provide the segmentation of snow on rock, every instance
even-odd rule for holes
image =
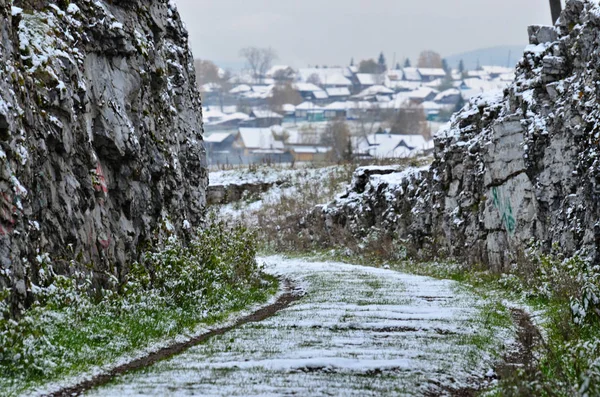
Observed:
[[[487,329],[481,310],[487,302],[465,292],[457,292],[456,283],[402,274],[393,271],[328,262],[314,262],[276,257],[258,259],[265,263],[267,271],[293,280],[306,291],[305,297],[273,317],[259,323],[248,324],[211,340],[167,361],[161,362],[146,371],[125,375],[112,384],[94,391],[89,395],[108,396],[162,395],[244,396],[291,395],[313,396],[332,395],[343,396],[422,395],[427,393],[440,395],[482,382],[504,350],[514,339],[514,330],[495,327]],[[480,340],[487,340],[489,345],[477,347],[467,341],[475,336]],[[496,350],[496,358],[489,354]]]
[[[504,92],[473,98],[435,138],[434,161],[429,171],[403,177],[383,176],[360,169],[355,173],[355,182],[346,196],[315,210],[314,220],[329,225],[340,225],[360,236],[368,235],[371,229],[383,230],[403,242],[409,252],[417,258],[428,259],[438,256],[451,257],[471,263],[484,263],[500,271],[511,265],[535,240],[543,252],[555,247],[567,256],[578,254],[595,262],[600,259],[600,229],[597,224],[600,213],[600,93],[596,84],[600,79],[600,43],[596,38],[600,22],[600,6],[597,1],[573,0],[568,2],[556,27],[533,26],[529,28],[530,44],[517,67],[515,80]]]
[[[30,286],[38,277],[27,263],[34,263],[36,252],[50,252],[56,272],[70,274],[77,270],[69,263],[77,258],[82,268],[92,265],[103,273],[95,278],[100,284],[107,274],[122,276],[120,270],[140,255],[139,248],[170,233],[184,233],[183,229],[199,224],[204,212],[207,175],[202,139],[200,103],[187,34],[173,4],[143,0],[128,1],[18,2],[26,11],[12,5],[12,1],[0,0],[0,287]],[[31,292],[28,288],[12,288],[16,311]],[[172,231],[163,230],[162,214],[166,214]],[[39,229],[28,225],[39,220]],[[11,277],[4,276],[9,268]]]

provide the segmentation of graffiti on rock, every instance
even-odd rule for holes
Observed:
[[[493,199],[493,203],[500,213],[502,223],[509,234],[512,235],[515,233],[516,227],[516,221],[510,199],[503,194],[498,187],[493,187],[492,190]]]

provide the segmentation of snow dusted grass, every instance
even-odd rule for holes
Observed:
[[[307,293],[303,299],[268,320],[255,324],[248,324],[227,334],[213,338],[181,355],[160,363],[147,370],[127,375],[108,386],[89,394],[101,396],[134,395],[183,395],[224,396],[276,395],[340,395],[349,396],[420,395],[426,392],[441,392],[468,387],[485,379],[498,356],[513,339],[512,323],[502,307],[461,289],[455,282],[408,275],[388,270],[330,262],[317,262],[279,257],[262,258],[269,272],[296,280]]]
[[[165,341],[172,340],[225,319],[231,314],[268,299],[277,289],[277,281],[273,277],[264,275],[255,260],[255,236],[241,227],[230,229],[219,223],[213,223],[184,246],[173,237],[162,251],[148,254],[144,264],[135,264],[125,280],[119,285],[115,279],[114,292],[109,290],[99,291],[93,297],[89,294],[90,280],[82,276],[79,280],[53,275],[51,263],[44,264],[49,277],[46,285],[37,287],[37,301],[18,322],[0,319],[0,395],[30,395],[37,387],[47,391],[46,384],[86,373],[98,372],[103,367],[109,367]]]
[[[315,205],[332,199],[336,194],[340,193],[351,179],[355,166],[347,164],[323,167],[322,168],[305,166],[294,169],[284,168],[273,168],[264,166],[210,173],[210,185],[224,184],[263,183],[284,182],[263,194],[249,197],[242,201],[220,206],[217,210],[218,218],[239,221],[251,227],[255,227],[262,242],[269,232],[269,237],[293,222],[300,215],[312,209]]]

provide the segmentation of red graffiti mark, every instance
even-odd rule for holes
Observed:
[[[5,192],[1,192],[0,195],[0,220],[2,223],[0,226],[0,236],[4,236],[12,232],[16,223],[16,220],[14,216],[18,214],[17,209],[12,203],[12,196]]]
[[[93,182],[94,188],[97,192],[101,192],[108,193],[108,189],[106,179],[101,166],[99,163],[95,171],[95,179]]]
[[[13,215],[13,212],[11,212],[5,208],[2,208],[1,210],[1,214],[0,218],[4,221],[11,225],[11,226],[15,224],[16,222],[12,215]],[[14,209],[14,207],[11,208]]]
[[[104,239],[98,238],[98,242],[99,242],[103,250],[106,250],[110,247],[111,241],[110,233],[108,233],[108,235],[106,239]]]

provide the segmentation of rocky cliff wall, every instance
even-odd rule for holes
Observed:
[[[328,225],[341,225],[357,236],[366,236],[372,229],[384,230],[405,245],[411,255],[421,259],[448,257],[472,263],[482,263],[501,271],[517,261],[532,244],[543,252],[557,251],[568,256],[579,254],[593,261],[600,259],[600,37],[600,7],[594,1],[570,0],[555,27],[529,27],[530,42],[518,67],[515,81],[503,93],[473,99],[436,138],[434,160],[428,170],[414,170],[401,174],[373,169],[359,169],[348,193],[329,205],[318,208],[313,215],[326,220]]]
[[[16,310],[26,302],[33,285],[43,281],[39,270],[51,262],[55,272],[69,274],[84,266],[93,269],[97,283],[101,285],[108,276],[122,277],[128,263],[136,258],[148,244],[160,240],[165,231],[181,232],[200,222],[204,212],[207,175],[202,137],[201,107],[186,30],[172,1],[131,0],[19,1],[0,0],[0,287],[11,287]]]

